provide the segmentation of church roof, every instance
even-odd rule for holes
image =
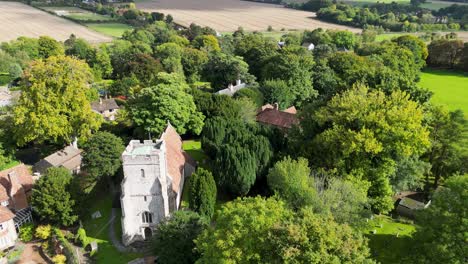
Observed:
[[[194,164],[194,160],[183,150],[182,145],[182,140],[180,136],[172,125],[168,124],[160,139],[165,142],[166,150],[167,163],[168,169],[167,167],[168,172],[172,179],[172,187],[174,191],[178,193],[182,187],[180,186],[182,177],[184,177],[184,167],[186,163]]]

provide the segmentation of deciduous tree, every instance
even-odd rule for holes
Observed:
[[[108,132],[98,132],[90,137],[88,141],[83,145],[82,166],[86,173],[96,181],[101,178],[113,176],[121,166],[121,162],[120,158],[122,153],[125,148],[123,141],[118,137]]]
[[[423,125],[423,111],[416,102],[410,100],[407,94],[397,90],[387,97],[382,91],[369,91],[367,87],[358,86],[332,98],[328,104],[316,111],[310,110],[304,110],[303,133],[303,139],[297,142],[305,147],[305,154],[314,166],[328,169],[337,168],[340,174],[369,181],[371,185],[368,193],[374,209],[384,213],[388,211],[394,206],[391,198],[392,192],[390,184],[390,177],[394,172],[398,161],[404,158],[420,155],[429,147],[429,133]],[[311,135],[316,135],[310,140]]]
[[[200,264],[209,263],[373,263],[369,258],[369,252],[365,238],[348,226],[335,223],[331,217],[326,215],[317,215],[307,211],[295,214],[285,206],[283,202],[271,198],[267,199],[257,197],[240,199],[227,203],[221,208],[213,226],[204,231],[196,240],[197,249],[201,254],[201,258],[196,262]]]
[[[51,57],[45,60],[39,60],[33,63],[30,68],[25,71],[21,86],[22,93],[13,111],[14,132],[18,145],[22,145],[32,141],[71,142],[77,137],[85,138],[89,137],[92,131],[98,129],[101,123],[101,117],[91,110],[89,97],[92,92],[88,85],[92,79],[89,67],[82,61],[68,57],[62,56],[58,57]]]
[[[161,133],[169,122],[175,127],[179,134],[183,134],[189,131],[196,134],[200,133],[202,129],[204,116],[197,110],[191,95],[187,94],[188,88],[187,84],[179,76],[175,74],[159,73],[157,83],[155,86],[142,89],[138,94],[133,96],[128,102],[129,111],[135,124],[143,129],[156,135]]]
[[[466,242],[468,229],[466,216],[468,212],[468,174],[463,176],[455,176],[447,180],[441,188],[435,192],[429,207],[418,214],[416,219],[418,224],[414,238],[412,255],[410,257],[413,263],[465,263],[467,258],[466,249]]]
[[[195,245],[194,241],[199,235],[208,225],[208,221],[200,216],[196,213],[191,211],[177,211],[169,218],[158,225],[154,235],[153,243],[153,251],[158,258],[158,261],[162,263],[173,264],[193,264],[199,257],[199,253],[195,251]]]

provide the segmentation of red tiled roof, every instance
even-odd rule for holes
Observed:
[[[24,164],[20,164],[16,166],[6,170],[0,171],[0,184],[4,185],[8,190],[10,186],[8,175],[8,174],[12,172],[15,172],[21,185],[22,185],[26,192],[30,191],[34,185],[34,181],[30,171],[28,167]],[[5,181],[6,179],[8,182],[7,184]],[[5,185],[4,183],[6,183],[6,187]]]
[[[10,207],[16,210],[20,210],[28,207],[27,197],[26,193],[30,191],[33,187],[34,181],[30,172],[27,166],[23,164],[21,164],[14,167],[0,172],[0,197],[1,201],[9,200],[9,207]]]
[[[281,128],[290,128],[294,125],[299,123],[299,121],[296,116],[295,114],[287,112],[277,110],[277,109],[266,108],[257,114],[257,122],[264,123],[262,124],[272,125]]]
[[[168,166],[167,170],[172,179],[172,186],[173,190],[177,193],[181,190],[180,185],[182,177],[184,177],[183,172],[184,167],[186,163],[190,163],[194,162],[192,158],[182,149],[182,141],[180,136],[172,125],[168,124],[167,128],[163,133],[160,139],[165,142],[166,150],[167,166]]]
[[[6,207],[4,206],[0,206],[0,223],[1,223],[5,222],[14,218],[14,214]]]

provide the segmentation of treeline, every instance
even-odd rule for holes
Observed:
[[[468,72],[468,44],[460,40],[454,40],[440,39],[432,42],[428,45],[429,55],[427,61],[429,66],[438,67],[461,70],[467,72]]]
[[[363,28],[373,28],[378,27],[390,31],[416,32],[417,31],[439,31],[468,29],[468,20],[461,14],[466,14],[466,7],[456,5],[437,11],[432,11],[428,9],[422,8],[417,5],[411,5],[395,3],[378,3],[362,6],[355,6],[344,3],[336,3],[329,0],[311,0],[303,4],[298,4],[291,6],[301,9],[317,12],[317,17],[322,20],[340,24],[353,26]]]

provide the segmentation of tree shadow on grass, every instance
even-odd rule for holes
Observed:
[[[383,264],[398,263],[403,263],[406,258],[410,254],[413,241],[411,237],[407,236],[403,236],[397,237],[396,235],[386,234],[368,234],[367,237],[369,240],[368,244],[371,250],[371,255],[374,259]]]

